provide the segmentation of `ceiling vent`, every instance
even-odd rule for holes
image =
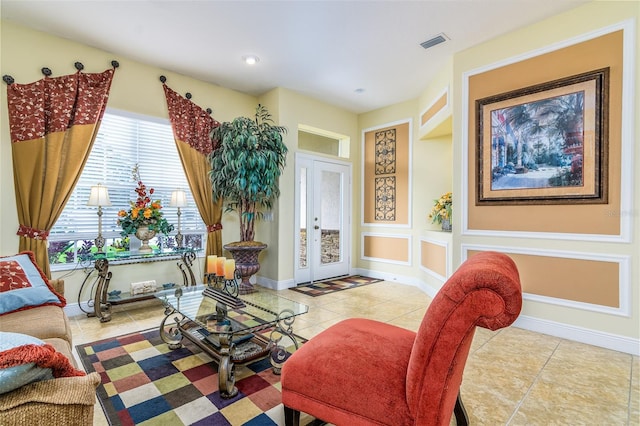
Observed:
[[[449,39],[448,38],[444,33],[441,33],[419,44],[425,49],[427,49],[444,42]]]

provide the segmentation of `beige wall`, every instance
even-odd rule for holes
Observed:
[[[281,179],[282,196],[274,210],[274,221],[259,223],[256,239],[267,243],[270,247],[260,256],[264,266],[259,274],[273,280],[289,280],[293,278],[293,226],[281,226],[277,223],[293,223],[293,186],[294,154],[297,149],[297,124],[303,124],[350,136],[353,142],[358,140],[356,115],[286,90],[277,89],[257,98],[150,66],[105,52],[2,21],[2,74],[12,75],[18,83],[27,83],[42,78],[41,68],[46,65],[57,75],[74,72],[73,63],[78,60],[84,63],[86,72],[98,72],[108,68],[111,60],[116,59],[120,64],[113,81],[108,107],[156,117],[167,118],[166,104],[159,76],[165,74],[169,86],[180,93],[192,92],[194,102],[205,108],[209,107],[214,110],[213,116],[219,121],[227,121],[241,115],[252,115],[257,103],[261,102],[268,107],[275,120],[290,129],[285,141],[289,148],[288,165]],[[15,204],[7,114],[2,113],[2,142],[0,154],[2,183],[0,195],[2,224],[0,228],[0,254],[13,254],[18,248],[18,238],[15,234],[18,225]],[[230,213],[223,216],[223,244],[237,240],[239,231],[236,214]],[[54,272],[54,277],[65,275],[70,301],[76,293],[84,276],[80,273],[69,274]],[[120,275],[130,274],[144,280],[146,273],[129,270],[146,270],[144,265],[134,266],[119,266],[113,271],[124,270]],[[358,157],[358,144],[351,142],[350,162]],[[179,280],[177,273],[173,276],[173,267],[163,272],[167,280]],[[2,108],[6,105],[6,91],[2,90]],[[118,281],[114,277],[113,286],[118,289]]]
[[[522,317],[547,324],[558,324],[575,332],[582,330],[597,337],[620,336],[624,342],[637,341],[640,335],[640,246],[640,185],[635,185],[631,209],[620,213],[632,218],[631,242],[591,241],[541,235],[534,238],[514,238],[507,235],[482,235],[463,233],[463,194],[465,190],[463,146],[469,141],[463,139],[463,110],[466,100],[462,85],[463,74],[539,49],[543,49],[573,37],[630,19],[640,20],[640,2],[594,2],[459,53],[453,58],[415,99],[359,115],[305,97],[285,89],[275,89],[258,99],[91,48],[2,22],[1,73],[13,75],[17,82],[29,82],[41,78],[40,68],[47,65],[57,75],[73,72],[73,61],[82,60],[88,72],[105,70],[113,58],[122,63],[114,78],[109,107],[166,118],[166,107],[158,77],[166,74],[170,86],[181,93],[189,91],[200,106],[213,108],[215,118],[220,121],[230,120],[237,115],[251,115],[257,102],[265,103],[278,123],[290,128],[286,141],[290,151],[287,167],[281,181],[282,195],[274,211],[274,222],[259,225],[257,239],[268,243],[270,247],[265,255],[261,275],[276,281],[286,281],[293,277],[294,219],[294,154],[297,149],[297,125],[302,124],[350,136],[351,140],[350,160],[353,165],[352,266],[360,271],[375,271],[388,278],[419,285],[432,293],[440,286],[419,269],[422,262],[420,238],[438,228],[426,219],[434,200],[449,189],[454,192],[453,243],[448,255],[453,257],[454,270],[469,250],[497,248],[520,255],[532,250],[553,257],[555,252],[628,259],[629,275],[622,277],[623,296],[629,305],[630,315],[617,315],[592,309],[588,306],[573,306],[529,299],[525,300]],[[361,139],[363,130],[402,120],[412,118],[412,193],[411,226],[400,228],[361,225]],[[0,148],[0,254],[12,254],[17,248],[17,222],[12,182],[11,152],[7,127],[6,93],[3,89],[0,101],[2,130]],[[399,235],[411,238],[410,266],[362,259],[360,242],[364,233],[394,237]],[[424,127],[420,128],[420,115],[449,88],[449,105]],[[237,240],[237,225],[227,214],[223,219],[225,229],[223,241]],[[638,56],[636,52],[634,82],[635,92],[636,121],[640,88]],[[77,291],[82,273],[66,278]],[[640,140],[639,124],[635,121],[630,137],[635,141]],[[632,163],[640,165],[640,150],[636,146]],[[130,268],[133,276],[145,274],[145,268]],[[640,44],[640,31],[636,29],[635,50]],[[634,166],[636,182],[639,174]]]
[[[410,237],[410,252],[409,265],[397,264],[371,259],[363,259],[360,252],[357,264],[361,270],[373,270],[384,273],[390,279],[395,279],[421,286],[431,280],[425,272],[421,271],[421,247],[420,238],[424,236],[426,231],[439,229],[438,225],[431,223],[427,217],[435,199],[452,188],[452,153],[451,134],[442,133],[426,134],[420,127],[420,116],[427,106],[440,97],[443,91],[449,84],[450,70],[447,66],[439,75],[420,98],[415,99],[360,115],[359,120],[361,131],[408,119],[412,119],[411,138],[412,160],[410,165],[411,173],[411,197],[410,225],[405,227],[364,224],[360,222],[359,237],[372,233],[382,237],[387,236],[392,238],[400,235]],[[433,123],[428,124],[436,128],[450,117],[450,110],[442,114],[437,114]],[[362,134],[358,143],[362,144]],[[358,211],[358,217],[362,216]]]
[[[347,136],[351,139],[349,158],[340,158],[341,161],[349,161],[353,167],[353,190],[352,217],[359,217],[353,215],[359,205],[356,201],[359,178],[359,138],[357,124],[357,115],[347,111],[307,97],[286,89],[280,88],[270,92],[271,97],[277,98],[277,109],[274,105],[273,110],[277,111],[279,123],[289,128],[288,142],[289,154],[287,160],[288,165],[281,178],[281,196],[278,202],[278,208],[275,223],[279,224],[275,233],[271,235],[271,241],[277,242],[279,248],[270,254],[272,261],[268,268],[272,268],[277,264],[277,272],[267,275],[273,279],[284,281],[293,280],[294,266],[294,244],[295,202],[294,198],[295,182],[295,166],[294,162],[295,154],[298,150],[297,135],[298,125],[303,125]],[[352,252],[351,259],[355,259],[352,254],[356,248],[356,244],[352,244]],[[355,231],[352,225],[352,237]]]
[[[76,61],[83,62],[86,72],[100,72],[110,67],[111,60],[118,60],[120,65],[115,74],[107,107],[145,115],[168,119],[163,89],[159,77],[165,75],[169,86],[180,93],[192,92],[194,102],[204,108],[212,107],[216,119],[220,121],[232,120],[235,116],[252,114],[257,103],[256,98],[181,75],[143,64],[125,57],[120,57],[80,44],[28,29],[2,20],[1,35],[1,75],[10,74],[17,83],[29,83],[43,78],[41,68],[46,66],[52,70],[54,76],[75,73],[73,65]],[[13,184],[13,172],[10,137],[8,127],[6,87],[0,90],[1,127],[0,140],[0,239],[0,255],[9,255],[18,251],[18,239],[16,232],[18,227]],[[155,277],[161,282],[180,282],[181,278],[174,262],[155,262],[146,264],[113,266],[113,288],[126,290],[130,282],[139,281]],[[67,300],[71,302],[77,301],[77,294],[85,275],[82,270],[54,272],[53,278],[64,276]],[[227,229],[226,216],[224,220],[223,242],[237,241],[237,227],[233,233],[233,222]],[[199,262],[195,271],[203,272]]]
[[[469,231],[453,226],[453,244],[463,250],[454,250],[454,267],[460,263],[469,251],[496,249],[510,253],[521,264],[526,295],[521,320],[540,327],[554,327],[586,336],[591,333],[600,333],[596,340],[621,341],[621,347],[637,349],[637,341],[640,335],[640,280],[639,263],[640,187],[635,184],[632,207],[615,218],[592,216],[593,206],[554,206],[551,213],[538,212],[546,221],[537,220],[535,227],[522,234],[514,234],[523,215],[513,211],[514,219],[510,219],[511,207],[492,207],[494,215],[500,214],[501,222],[499,227],[481,225],[476,220],[480,209],[472,204],[474,197],[459,201],[454,212],[454,223],[461,223],[467,206]],[[463,129],[470,124],[463,111],[469,108],[463,83],[466,76],[484,73],[498,65],[513,67],[513,81],[520,85],[523,70],[516,72],[519,63],[527,58],[530,52],[544,54],[547,49],[588,33],[594,33],[611,26],[611,31],[627,20],[640,18],[640,4],[636,2],[594,2],[482,44],[455,55],[453,76],[454,88],[454,170],[473,170],[474,156],[469,154],[469,166],[465,161],[465,148],[471,146],[473,135]],[[635,93],[629,92],[630,87],[621,88],[635,100],[636,115],[623,115],[622,125],[632,124],[626,142],[632,148],[640,138],[637,112],[640,86],[637,48],[640,44],[636,27],[635,39],[631,39],[635,71],[627,82],[635,85]],[[623,159],[620,152],[620,115],[612,119],[612,140],[610,164],[617,168],[610,175],[612,191],[610,210],[619,213],[620,163]],[[596,235],[601,224],[612,219],[616,221],[631,219],[633,234],[624,234],[616,239]],[[581,218],[591,214],[591,224],[568,228],[573,235],[564,234],[555,227],[557,216]],[[542,75],[568,64],[568,58],[557,58],[553,67],[531,60],[527,72],[530,77],[535,76],[537,67]],[[462,173],[453,173],[454,193],[464,193],[472,179]],[[587,61],[589,66],[601,56],[591,50],[575,57],[570,61]],[[637,183],[640,152],[636,145],[632,169]],[[612,59],[615,72],[620,73],[620,64]],[[509,75],[502,75],[496,84],[502,85]],[[537,205],[522,214],[536,213]],[[618,79],[611,88],[620,91]],[[620,96],[613,96],[611,102],[620,102]],[[618,104],[612,111],[620,113]],[[609,230],[602,234],[618,234]]]
[[[281,198],[274,209],[274,222],[259,222],[256,239],[267,243],[269,247],[261,256],[262,268],[259,275],[273,281],[293,279],[293,226],[279,226],[278,223],[293,224],[293,198],[294,154],[297,149],[297,129],[299,123],[350,136],[353,142],[357,140],[357,118],[355,114],[305,97],[283,89],[275,89],[257,98],[154,67],[83,45],[35,31],[6,21],[2,21],[1,72],[13,76],[17,83],[27,83],[43,78],[40,69],[44,66],[49,67],[55,76],[74,72],[73,63],[80,60],[85,66],[85,72],[99,72],[109,67],[112,59],[119,61],[120,65],[115,74],[109,98],[108,107],[153,117],[168,118],[165,99],[159,77],[165,74],[168,86],[180,93],[191,92],[194,102],[204,108],[211,107],[217,121],[229,121],[238,116],[252,116],[258,102],[267,105],[275,120],[289,129],[285,142],[290,150],[285,171],[281,179]],[[18,238],[15,234],[18,227],[14,196],[10,139],[8,128],[6,90],[1,90],[2,126],[0,153],[1,176],[0,199],[0,255],[14,254],[18,247]],[[114,266],[113,288],[125,290],[131,281],[148,279],[151,270],[163,276],[162,281],[182,281],[174,262],[158,262],[151,264]],[[64,276],[69,301],[75,301],[85,273],[62,271],[53,273],[54,278]],[[239,240],[239,230],[236,213],[223,214],[223,244]],[[358,158],[358,145],[352,142],[350,160]],[[196,276],[201,275],[203,268],[200,260],[196,267]],[[117,278],[127,276],[126,282]]]

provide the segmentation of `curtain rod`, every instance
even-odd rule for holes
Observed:
[[[10,75],[4,75],[2,78],[7,85],[11,85],[15,82],[14,78]],[[51,77],[52,73],[51,69],[47,67],[43,67],[41,70],[42,74],[46,77]],[[74,66],[78,71],[82,71],[84,69],[84,65],[80,62],[74,62]],[[115,60],[111,60],[111,65],[114,69],[119,67],[119,62]]]
[[[163,85],[166,84],[167,79],[166,76],[162,75],[159,78],[160,81]],[[186,99],[191,100],[192,96],[193,95],[189,92],[188,91],[185,95]],[[213,114],[211,113],[213,112],[211,108],[206,108],[206,112],[209,114]]]

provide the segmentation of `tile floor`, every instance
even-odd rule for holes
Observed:
[[[472,425],[640,425],[640,361],[639,357],[512,327],[495,332],[477,329],[465,371],[461,393]],[[277,293],[283,296],[310,305],[309,313],[299,317],[293,327],[298,335],[310,338],[338,321],[351,317],[364,317],[383,321],[413,330],[417,329],[431,299],[418,288],[392,282],[381,282],[354,289],[313,298],[296,292],[285,290]],[[70,317],[75,345],[158,326],[163,316],[163,309],[159,302],[150,301],[115,307],[112,321],[104,324],[93,318],[78,315]],[[100,406],[96,404],[95,425],[107,425]]]

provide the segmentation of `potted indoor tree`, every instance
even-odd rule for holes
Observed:
[[[247,293],[254,290],[248,279],[259,270],[258,254],[268,246],[261,242],[254,241],[256,220],[262,218],[264,210],[271,210],[273,202],[280,196],[279,178],[286,164],[287,148],[283,141],[283,136],[287,131],[286,127],[275,125],[266,107],[258,104],[254,118],[238,117],[232,121],[222,123],[210,132],[215,148],[209,156],[211,167],[210,176],[214,199],[222,198],[226,205],[225,212],[234,211],[238,213],[241,240],[224,245],[225,249],[231,252],[236,262],[236,266],[242,277],[239,291]]]

